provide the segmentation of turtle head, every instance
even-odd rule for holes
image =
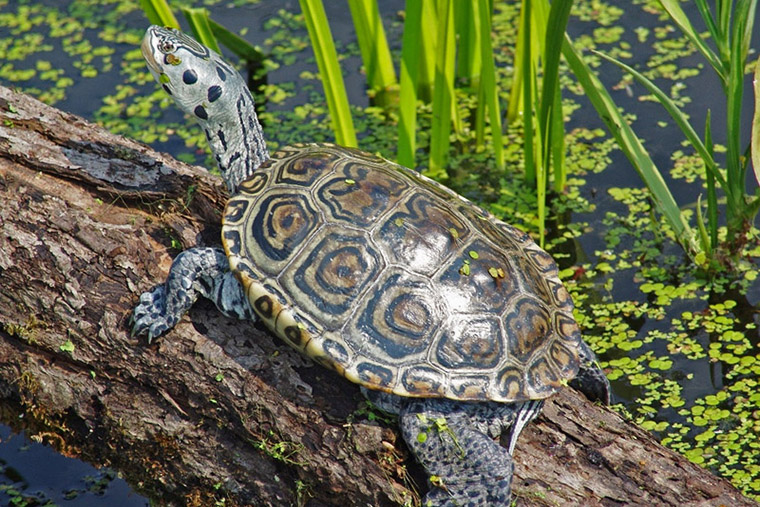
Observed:
[[[239,73],[223,60],[221,56],[180,31],[153,25],[149,27],[143,40],[141,49],[148,67],[155,78],[169,95],[173,98],[182,111],[193,116],[202,125],[224,123],[230,112],[235,110],[234,104],[240,94],[240,89],[246,89],[245,83]]]
[[[193,116],[203,129],[230,191],[234,191],[240,183],[251,175],[261,163],[269,158],[263,133],[255,111],[253,99],[242,76],[218,54],[177,29],[149,26],[142,43],[142,53],[152,74],[183,112]]]

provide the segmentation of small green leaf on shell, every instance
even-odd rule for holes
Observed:
[[[347,178],[344,180],[347,185],[352,185],[356,183],[355,179]]]
[[[426,432],[419,432],[417,436],[417,440],[419,443],[423,443],[427,441],[428,436]]]
[[[404,221],[403,220],[403,219],[399,217],[394,220],[394,224],[399,227],[403,226]]]
[[[503,268],[489,267],[488,271],[489,273],[495,280],[500,279],[505,277],[505,273]]]
[[[479,257],[479,256],[478,252],[472,250],[468,252],[468,255],[473,259],[478,259]]]

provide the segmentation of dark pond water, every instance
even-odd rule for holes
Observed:
[[[112,98],[120,87],[134,87],[134,94],[127,91],[120,100],[132,104],[134,96],[147,96],[154,90],[153,83],[128,83],[121,66],[142,65],[124,56],[135,49],[133,42],[120,39],[118,33],[133,35],[135,42],[148,23],[139,11],[125,6],[137,4],[129,1],[60,0],[35,1],[0,0],[0,40],[19,39],[19,33],[44,34],[44,40],[30,39],[28,46],[51,45],[43,52],[29,51],[28,58],[12,59],[13,67],[3,67],[5,58],[25,44],[0,46],[0,83],[15,85],[47,99],[61,109],[92,119],[103,120],[103,104]],[[13,435],[7,426],[0,425],[0,504],[12,501],[9,486],[37,499],[63,505],[146,505],[147,501],[129,490],[114,474],[59,455],[43,445],[29,442],[21,435]],[[641,188],[640,179],[620,152],[612,152],[605,171],[584,173],[585,184],[578,187],[579,196],[596,207],[594,211],[573,214],[570,222],[584,225],[568,257],[558,261],[565,266],[588,264],[593,269],[611,252],[607,235],[610,225],[608,213],[626,216],[631,210],[608,192],[609,187]],[[645,340],[643,347],[652,358],[671,357],[675,365],[660,380],[682,380],[680,395],[688,408],[734,380],[723,378],[730,367],[708,355],[696,359],[675,354],[672,341],[646,338],[669,330],[668,325],[648,314],[624,318],[632,338]],[[673,151],[683,140],[657,103],[639,100],[643,91],[627,83],[612,92],[615,100],[627,112],[637,115],[633,128],[646,136],[646,146],[659,168],[671,168]],[[277,11],[301,12],[296,0],[268,0],[253,4],[242,1],[208,2],[213,19],[235,30],[252,27],[245,36],[249,41],[267,47],[277,38],[278,27],[267,22],[280,18]],[[677,69],[703,69],[698,75],[662,81],[674,96],[689,95],[683,106],[697,126],[702,125],[708,108],[715,119],[723,116],[720,82],[704,68],[700,54],[692,53],[673,60]],[[648,10],[646,1],[617,0],[608,2],[575,2],[589,5],[589,12],[599,5],[615,5],[625,12],[620,21],[627,29],[608,46],[633,48],[633,61],[643,64],[659,57],[652,44],[662,34],[662,22]],[[630,301],[639,306],[653,303],[651,294],[641,292],[638,270],[621,270],[613,273],[599,272],[578,290],[586,296],[584,307],[593,303]],[[344,2],[324,2],[340,53],[356,53],[350,14]],[[632,412],[650,393],[638,380],[636,371],[628,372],[613,382],[616,398]],[[308,52],[294,52],[295,65],[282,65],[268,74],[269,84],[300,82],[302,72],[317,72]],[[349,56],[342,62],[350,103],[362,107],[368,105],[358,56]],[[30,21],[35,15],[56,13],[52,21],[63,26],[73,18],[89,46],[52,37],[48,26]],[[605,38],[610,27],[592,13],[572,19],[569,31],[576,41],[586,37]],[[731,317],[744,316],[752,342],[757,344],[757,313],[760,291],[756,283],[739,301],[742,306]],[[308,103],[319,90],[297,84],[286,101],[266,104],[267,110],[288,113],[301,104]],[[572,96],[582,107],[572,114],[567,129],[603,127],[592,108],[580,97]],[[175,136],[150,142],[157,148],[202,163],[205,156],[187,148],[184,140]],[[700,186],[664,174],[680,205],[693,207]],[[404,0],[380,1],[391,42],[400,31],[398,11],[403,9]],[[627,355],[624,348],[604,345],[603,333],[589,324],[590,339],[597,339],[603,362],[616,361]],[[708,302],[678,299],[668,310],[668,316],[704,311]],[[607,63],[599,68],[606,85],[615,86],[621,82],[621,73]],[[715,340],[715,335],[697,328],[688,337],[707,350]],[[661,244],[660,257],[682,259],[681,249],[667,241]],[[179,124],[185,120],[171,108],[161,113],[160,121]],[[45,65],[38,62],[49,61],[53,67],[66,69],[60,77],[44,77]],[[680,420],[675,407],[661,409],[662,417],[671,422]],[[65,84],[65,93],[55,94],[56,79],[70,76],[73,82]],[[714,120],[713,135],[717,143],[725,142],[724,130]],[[635,253],[636,238],[626,237],[621,245]],[[36,68],[35,75],[22,80],[15,72]],[[27,20],[28,30],[17,29],[18,18]],[[697,19],[692,3],[685,3],[691,19]],[[674,271],[686,262],[675,260],[667,266]],[[288,143],[287,133],[279,132],[271,136]],[[98,52],[103,45],[114,49],[112,55]],[[750,93],[745,98],[747,112],[753,108]],[[681,92],[679,82],[688,81],[688,91]],[[282,121],[282,131],[296,124]],[[97,76],[81,77],[91,68]],[[323,122],[314,128],[329,132]],[[305,32],[295,30],[296,37],[302,39]],[[750,114],[744,116],[748,133]],[[125,120],[135,113],[121,112]],[[81,55],[92,52],[92,60]],[[274,44],[287,48],[287,42]]]
[[[146,499],[133,492],[128,484],[117,476],[116,472],[106,469],[96,469],[90,465],[79,460],[66,457],[53,451],[49,446],[29,440],[24,433],[13,433],[10,428],[0,423],[0,505],[15,505],[38,506],[64,505],[70,507],[108,506],[113,507],[143,507],[150,504]]]

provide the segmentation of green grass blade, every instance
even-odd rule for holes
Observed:
[[[727,87],[727,79],[726,70],[720,59],[707,45],[692,25],[685,13],[681,8],[678,0],[659,0],[661,4],[673,21],[680,29],[691,41],[703,55],[714,69],[720,78],[724,86]]]
[[[715,176],[712,171],[707,170],[705,176],[708,195],[708,224],[710,228],[710,248],[705,250],[710,252],[714,246],[718,244],[718,207],[715,180]],[[711,111],[708,109],[706,117],[705,132],[705,140],[704,145],[710,157],[714,157],[714,149],[711,131]]]
[[[727,102],[726,107],[726,173],[728,186],[726,211],[729,230],[736,224],[731,217],[739,215],[743,204],[743,195],[744,185],[741,158],[742,154],[741,145],[741,122],[744,70],[744,64],[741,35],[743,31],[743,26],[747,20],[741,18],[746,12],[749,3],[738,0],[736,7],[736,14],[731,34],[726,93]]]
[[[755,178],[759,186],[760,184],[760,57],[755,67],[754,82],[755,107],[752,125],[751,138],[751,155]]]
[[[238,35],[213,20],[210,17],[208,21],[213,34],[219,42],[240,58],[250,63],[261,63],[265,60],[266,56],[263,50],[259,47],[253,45]]]
[[[485,91],[483,88],[482,79],[480,81],[481,85],[477,89],[475,116],[473,126],[475,134],[475,143],[477,147],[483,147],[486,141],[485,134],[487,105]]]
[[[520,73],[521,77],[523,121],[524,157],[524,176],[527,181],[536,181],[536,170],[535,155],[538,150],[534,150],[535,140],[533,124],[533,115],[529,112],[533,111],[533,98],[535,70],[532,64],[530,39],[531,41],[531,0],[524,0],[521,13],[520,37],[523,41],[521,55],[522,63],[526,66]]]
[[[608,61],[616,65],[630,74],[650,92],[667,111],[706,164],[706,168],[716,179],[722,188],[728,192],[727,183],[726,179],[721,175],[713,158],[683,113],[679,110],[677,105],[661,90],[651,81],[635,69],[622,62],[603,53],[596,51],[592,51],[596,54]]]
[[[710,240],[702,213],[701,199],[701,195],[697,197],[696,209],[695,212],[700,242],[702,249],[708,258],[712,257],[712,246],[716,244]]]
[[[390,93],[397,83],[396,76],[386,36],[376,0],[349,0],[348,2],[354,25],[367,78],[368,85],[375,97],[376,103],[384,107],[392,103],[393,99]]]
[[[299,0],[304,16],[322,81],[337,143],[349,147],[357,147],[357,141],[341,71],[337,55],[323,5],[321,0]]]
[[[222,53],[211,28],[208,11],[203,8],[189,8],[183,7],[181,10],[189,24],[194,37],[202,44],[208,47],[218,53]]]
[[[731,13],[733,5],[733,0],[716,0],[717,7],[716,8],[718,12],[719,29],[723,38],[727,41],[729,36],[730,30]]]
[[[538,135],[541,133],[539,129],[534,137],[537,147],[535,151],[535,159],[534,164],[536,168],[536,201],[538,229],[539,239],[538,243],[542,248],[545,246],[546,222],[546,194],[548,174],[547,170],[547,157],[546,148],[548,145],[548,135],[542,138]]]
[[[458,42],[458,50],[456,79],[465,79],[474,88],[478,88],[482,65],[480,46],[480,34],[482,17],[479,12],[480,8],[479,2],[466,2],[458,1],[454,3],[455,15],[455,25]]]
[[[481,18],[480,41],[481,58],[483,63],[480,83],[483,102],[488,110],[491,128],[493,149],[497,167],[502,171],[505,166],[505,157],[503,147],[501,112],[495,74],[495,65],[491,39],[491,13],[489,0],[479,0],[479,14]]]
[[[561,51],[590,101],[623,151],[632,163],[642,179],[648,187],[656,209],[663,215],[673,229],[676,238],[681,244],[686,252],[693,257],[702,250],[695,240],[695,235],[679,208],[660,173],[639,139],[625,120],[607,91],[573,46],[567,34]]]
[[[750,43],[753,20],[748,17],[755,15],[756,0],[738,0],[734,8],[730,45],[730,53],[728,77],[727,106],[726,159],[728,184],[732,187],[733,196],[728,196],[729,203],[728,214],[740,212],[745,203],[742,195],[745,187],[745,167],[742,162],[743,152],[741,145],[741,119],[743,107],[744,70]]]
[[[706,0],[695,0],[696,5],[712,39],[715,42],[718,49],[718,56],[721,62],[727,61],[728,48],[726,39],[721,32]]]
[[[535,90],[538,49],[532,31],[532,0],[522,0],[519,21],[518,37],[516,45],[515,62],[515,70],[513,78],[513,84],[510,94],[508,108],[508,121],[514,121],[521,117],[523,124],[524,162],[524,177],[527,182],[536,182],[536,168],[534,160],[533,104]]]
[[[531,60],[529,59],[530,53],[525,51],[525,45],[529,43],[524,30],[525,23],[524,19],[526,15],[526,3],[530,0],[522,0],[522,4],[518,20],[519,29],[514,54],[514,71],[511,90],[510,90],[507,111],[507,116],[508,122],[515,122],[523,111],[524,98],[523,97],[524,91],[523,87],[524,83],[523,74],[529,71],[529,67]]]
[[[515,50],[514,72],[507,110],[507,117],[510,122],[517,120],[524,112],[522,108],[525,102],[523,97],[526,80],[522,77],[526,73],[536,74],[542,52],[549,7],[547,0],[522,0],[518,25],[519,29]],[[526,30],[526,14],[530,25],[530,30]],[[533,83],[532,79],[526,81]],[[527,45],[528,51],[524,50]]]
[[[140,5],[151,24],[179,29],[180,27],[178,22],[166,0],[140,0]]]
[[[422,4],[422,18],[424,21],[424,26],[420,24],[421,36],[421,53],[417,93],[419,98],[425,102],[430,102],[432,99],[432,92],[435,79],[435,68],[437,53],[438,13],[436,6],[436,0],[421,0]]]
[[[464,83],[475,96],[476,100],[475,112],[472,127],[475,133],[475,142],[477,147],[483,147],[485,140],[486,111],[487,107],[482,80],[484,54],[481,50],[481,44],[482,40],[481,33],[484,29],[484,17],[481,11],[481,5],[478,0],[471,2],[455,2],[455,13],[457,37],[459,42],[458,47],[456,79],[458,83]],[[486,58],[492,58],[491,54],[486,54]]]
[[[437,55],[435,69],[435,81],[433,91],[432,114],[430,149],[430,160],[428,175],[438,179],[444,179],[448,176],[445,170],[448,156],[454,99],[455,54],[456,50],[453,9],[453,0],[441,0],[438,13]]]
[[[544,159],[545,169],[548,173],[549,165],[553,163],[555,176],[555,188],[559,191],[564,190],[565,174],[563,161],[564,157],[564,134],[561,98],[558,75],[559,67],[559,62],[564,35],[573,1],[569,0],[551,3],[546,27],[545,36],[541,98],[539,106],[539,128],[546,143],[547,155]]]
[[[407,0],[402,41],[400,73],[399,116],[397,159],[398,163],[407,167],[415,168],[416,136],[417,91],[420,57],[420,45],[422,26],[423,0]]]
[[[735,15],[744,25],[736,32],[735,37],[739,37],[741,52],[741,60],[746,63],[748,51],[750,47],[756,13],[757,0],[740,0],[735,10]],[[741,26],[737,21],[736,26]]]
[[[567,179],[565,161],[565,127],[562,109],[562,99],[560,89],[558,85],[555,89],[555,95],[553,99],[553,109],[551,110],[550,135],[549,148],[551,151],[551,163],[553,168],[554,180],[554,188],[557,193],[563,192],[565,188]]]

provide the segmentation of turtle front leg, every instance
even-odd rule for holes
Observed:
[[[438,399],[414,399],[408,401],[401,411],[400,418],[402,433],[407,445],[428,473],[431,487],[423,502],[424,506],[454,506],[509,505],[514,464],[510,452],[493,439],[514,422],[517,406],[494,403],[464,403]]]
[[[203,248],[197,247],[185,251],[178,255],[172,264],[166,282],[142,294],[133,313],[133,335],[148,333],[148,343],[156,337],[171,329],[190,308],[200,295],[213,301],[221,312],[228,316],[240,319],[255,320],[255,315],[246,298],[243,288],[230,270],[228,261],[223,250],[218,248]]]

